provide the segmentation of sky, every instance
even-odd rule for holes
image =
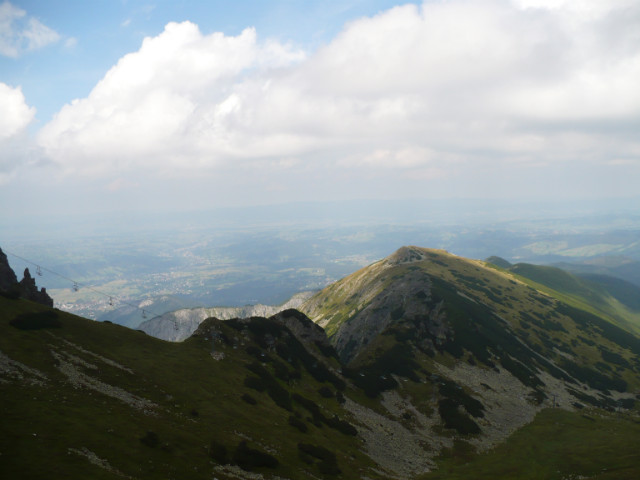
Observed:
[[[41,213],[58,219],[73,213],[180,211],[293,202],[417,199],[492,199],[511,203],[535,198],[560,203],[618,198],[640,203],[640,8],[638,0],[457,0],[398,3],[391,1],[197,1],[79,0],[35,1],[0,1],[0,223]]]

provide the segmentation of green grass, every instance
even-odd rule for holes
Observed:
[[[584,280],[559,268],[527,264],[516,264],[509,269],[518,279],[538,290],[570,305],[600,316],[604,316],[607,320],[636,335],[640,335],[640,318],[638,294],[639,290],[626,282],[604,276],[593,276]]]
[[[640,453],[637,448],[640,437],[640,422],[636,416],[619,414],[604,414],[600,411],[577,412],[573,413],[557,409],[549,409],[539,413],[533,422],[512,435],[505,443],[483,454],[476,456],[470,455],[464,444],[445,453],[438,463],[439,470],[419,478],[423,480],[501,480],[521,479],[526,480],[546,479],[550,480],[576,478],[630,480],[640,479]]]
[[[288,423],[291,413],[304,416],[307,412],[294,402],[292,412],[279,408],[265,391],[261,393],[243,386],[242,381],[249,372],[245,366],[256,360],[244,350],[249,345],[259,348],[252,340],[226,326],[220,327],[231,338],[238,336],[238,348],[220,342],[215,348],[227,356],[219,362],[211,358],[211,341],[201,337],[178,344],[162,341],[117,325],[95,322],[58,311],[61,327],[23,330],[10,326],[9,321],[20,314],[48,310],[43,306],[20,300],[0,299],[0,351],[11,359],[46,374],[47,382],[43,385],[34,385],[0,374],[7,382],[0,382],[0,400],[3,412],[0,430],[0,478],[122,478],[90,463],[75,451],[86,448],[124,474],[137,478],[168,479],[228,478],[216,471],[209,450],[212,440],[224,446],[232,457],[242,440],[248,439],[246,448],[272,454],[280,463],[276,468],[258,467],[255,472],[293,478],[307,478],[299,472],[306,468],[319,477],[330,478],[306,464],[299,456],[298,443],[313,443],[334,452],[338,467],[347,477],[356,477],[362,468],[370,478],[379,478],[370,468],[374,463],[360,451],[360,440],[325,424],[318,426],[308,423],[309,431],[305,434]],[[74,388],[56,367],[52,351],[69,353],[98,368],[78,368],[93,378],[154,402],[159,406],[147,414],[116,399],[84,387]],[[324,398],[318,392],[323,385],[334,385],[317,381],[303,368],[300,379],[291,384],[276,380],[288,394],[297,393],[316,402],[327,419],[335,415],[348,422],[351,418],[335,398]],[[154,447],[141,442],[150,431],[157,435],[158,445]],[[94,355],[107,358],[131,370],[133,374],[105,363]],[[241,397],[247,393],[257,400],[256,406],[246,403]],[[267,369],[273,374],[273,366],[265,364]],[[81,346],[83,352],[66,342]]]
[[[0,478],[122,478],[91,463],[76,451],[90,450],[122,474],[138,478],[231,479],[213,468],[212,445],[232,460],[257,450],[265,461],[255,472],[287,478],[333,478],[339,468],[342,478],[385,478],[364,453],[365,444],[348,426],[356,422],[328,390],[339,391],[343,378],[333,378],[328,371],[341,368],[336,358],[325,357],[329,370],[314,366],[314,357],[283,327],[268,320],[205,322],[195,336],[182,343],[164,342],[121,326],[90,321],[61,312],[49,318],[46,307],[21,300],[0,299],[0,353],[48,376],[42,386],[0,372],[0,401],[3,414],[0,430]],[[465,385],[455,385],[444,378],[431,382],[438,363],[450,367],[468,361],[485,369],[499,363],[523,382],[537,388],[534,367],[554,372],[548,359],[560,365],[569,354],[576,375],[626,381],[634,393],[640,388],[637,338],[617,328],[595,308],[582,308],[583,302],[564,294],[570,307],[542,293],[551,289],[527,279],[442,252],[426,251],[424,261],[390,266],[379,262],[330,287],[315,298],[323,314],[332,315],[334,330],[396,280],[428,281],[429,288],[416,288],[425,298],[411,294],[413,305],[430,310],[441,304],[449,331],[438,339],[421,324],[430,320],[409,304],[378,303],[389,308],[393,323],[361,350],[351,366],[357,376],[368,371],[376,381],[392,379],[396,391],[424,413],[446,416],[431,432],[454,440],[454,447],[440,456],[440,470],[424,479],[507,478],[568,478],[571,473],[597,478],[638,478],[638,455],[633,449],[640,437],[640,423],[633,417],[553,410],[542,411],[535,421],[489,452],[477,456],[471,443],[475,435],[466,419],[480,424],[485,408],[478,396]],[[154,402],[158,406],[146,413],[87,387],[74,388],[60,371],[53,353],[73,356],[97,367],[78,367],[85,375]],[[379,398],[372,398],[362,389],[347,385],[344,396],[389,417]],[[243,384],[244,378],[258,375],[272,387],[260,392]],[[9,325],[17,316],[32,314],[29,327],[43,327],[25,330]],[[218,331],[214,350],[225,355],[223,360],[212,359],[210,329]],[[134,373],[104,362],[99,356],[116,362]],[[403,292],[397,283],[385,292]],[[411,428],[410,417],[396,419]],[[248,395],[255,400],[254,405],[242,399]],[[433,339],[433,349],[421,341]]]

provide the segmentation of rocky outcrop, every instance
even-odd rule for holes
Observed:
[[[44,287],[39,290],[36,284],[35,279],[31,276],[28,268],[26,268],[24,272],[24,277],[19,283],[20,287],[21,297],[53,308],[54,301],[47,293]]]
[[[0,249],[0,292],[9,292],[17,283],[17,278],[15,274],[9,265],[7,257],[5,253]]]
[[[324,352],[330,351],[334,351],[334,348],[329,341],[325,332],[322,328],[311,320],[303,313],[295,309],[291,308],[274,315],[270,318],[278,321],[286,326],[300,342],[308,346],[314,345]]]
[[[452,333],[445,320],[444,314],[441,310],[441,305],[433,301],[431,297],[429,276],[421,271],[410,271],[389,285],[363,308],[352,316],[336,333],[332,341],[342,360],[347,363],[357,356],[371,341],[391,325],[397,323],[401,320],[405,323],[410,322],[414,331],[414,340],[425,344],[423,349],[434,350],[433,339],[447,339]]]
[[[48,295],[45,288],[38,289],[35,280],[31,275],[28,268],[25,269],[23,278],[19,283],[15,274],[9,264],[6,254],[0,249],[0,292],[7,296],[15,298],[22,298],[42,304],[53,308],[54,303],[52,298]]]
[[[403,246],[391,255],[384,260],[391,265],[400,265],[409,263],[418,262],[424,260],[427,256],[424,250],[418,247],[412,246]]]

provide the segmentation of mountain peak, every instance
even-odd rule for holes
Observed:
[[[505,259],[498,256],[492,256],[488,258],[485,261],[494,265],[500,268],[507,269],[508,269],[513,266],[510,262]]]
[[[449,254],[445,250],[431,249],[415,246],[403,246],[386,258],[387,263],[394,265],[398,265],[422,261],[430,255],[436,255]]]
[[[372,264],[321,291],[303,305],[302,311],[325,328],[342,361],[352,367],[363,368],[380,363],[376,360],[390,351],[393,355],[385,360],[392,363],[398,354],[436,359],[432,368],[451,362],[451,358],[462,359],[482,373],[483,369],[498,370],[518,380],[532,398],[541,399],[558,392],[545,385],[549,376],[561,381],[592,389],[591,404],[610,405],[609,389],[625,391],[628,383],[637,385],[637,379],[632,373],[637,339],[605,319],[563,303],[561,295],[546,290],[542,292],[520,281],[510,273],[488,268],[484,262],[458,257],[443,251],[407,246],[401,248],[382,262]],[[603,366],[607,358],[615,358],[631,368],[623,372]],[[577,402],[587,401],[575,388],[563,387],[563,391]],[[599,342],[591,344],[583,340],[585,331]],[[604,360],[594,366],[591,357]],[[428,365],[435,360],[424,360]]]
[[[17,283],[17,278],[14,272],[11,268],[8,262],[6,254],[0,248],[0,291],[8,292],[11,287]]]
[[[54,303],[52,298],[48,295],[45,288],[38,290],[35,279],[31,275],[28,268],[25,268],[23,278],[19,283],[15,274],[9,265],[7,257],[0,248],[0,292],[10,297],[15,298],[21,297],[53,308]]]

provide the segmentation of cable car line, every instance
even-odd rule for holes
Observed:
[[[142,318],[147,319],[149,314],[151,314],[152,318],[162,316],[153,312],[147,308],[142,308],[139,306],[121,299],[116,296],[105,293],[91,286],[83,284],[50,269],[44,267],[30,260],[9,251],[2,249],[5,253],[10,255],[36,267],[36,272],[39,276],[43,276],[43,272],[47,272],[71,283],[73,292],[78,292],[81,288],[89,290],[102,296],[108,298],[110,306],[114,306],[114,303],[125,305],[141,311]],[[177,324],[174,319],[174,326],[177,331],[178,329]]]

